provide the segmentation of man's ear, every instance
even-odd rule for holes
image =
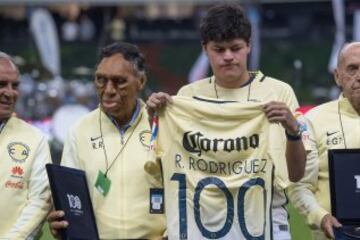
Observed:
[[[341,83],[340,74],[337,68],[334,70],[334,75],[335,81],[337,85],[337,86],[341,88]]]
[[[138,80],[139,82],[138,86],[138,90],[139,92],[143,90],[146,84],[147,80],[147,78],[145,74],[142,74]]]

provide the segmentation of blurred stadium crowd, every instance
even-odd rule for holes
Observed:
[[[202,58],[197,29],[199,18],[213,1],[125,1],[121,3],[114,1],[81,1],[70,4],[56,4],[52,1],[23,1],[0,1],[0,49],[14,56],[22,74],[21,97],[15,112],[22,118],[41,128],[47,135],[52,145],[53,159],[58,162],[67,128],[80,116],[96,107],[97,101],[93,84],[93,67],[96,62],[99,47],[113,41],[124,40],[138,44],[149,61],[148,71],[149,78],[144,97],[148,96],[151,92],[160,90],[175,94],[179,87],[190,81],[208,74],[207,61]],[[337,97],[338,91],[331,76],[332,58],[342,43],[353,40],[360,40],[360,3],[356,0],[336,0],[306,1],[286,0],[280,1],[243,1],[254,27],[253,48],[251,55],[250,69],[261,68],[264,73],[278,78],[291,84],[295,89],[301,104],[316,104]]]

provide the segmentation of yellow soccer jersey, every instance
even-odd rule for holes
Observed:
[[[42,225],[51,207],[50,200],[50,192],[48,180],[44,165],[51,162],[48,144],[44,136],[36,129],[25,122],[15,117],[11,117],[0,132],[0,184],[0,217],[0,239],[22,240],[27,239],[32,237]]]
[[[252,239],[256,237],[260,239],[271,239],[271,220],[270,208],[272,196],[273,176],[273,166],[272,161],[268,154],[268,134],[269,124],[260,104],[253,103],[248,104],[210,99],[195,99],[184,97],[173,97],[173,104],[169,104],[159,115],[159,123],[158,136],[155,145],[157,159],[161,159],[162,174],[165,190],[166,213],[169,239]]]
[[[328,161],[328,149],[360,148],[360,138],[358,133],[360,132],[360,117],[350,103],[347,98],[340,97],[338,100],[329,102],[321,105],[311,110],[305,115],[309,121],[310,139],[316,150],[307,155],[307,165],[304,178],[298,183],[294,184],[289,191],[290,198],[294,205],[306,218],[309,225],[315,227],[320,227],[322,218],[331,211],[329,189]]]
[[[278,80],[264,75],[259,71],[249,73],[253,76],[251,80],[239,88],[231,89],[221,87],[214,82],[215,78],[214,76],[197,81],[191,84],[186,85],[179,90],[178,95],[191,97],[195,96],[221,99],[226,100],[234,100],[245,103],[264,103],[272,101],[277,101],[284,102],[289,107],[291,111],[295,112],[299,105],[293,90],[287,83]],[[271,138],[278,140],[270,142],[270,147],[272,154],[274,157],[276,184],[279,189],[285,189],[290,183],[288,179],[288,174],[285,156],[286,137],[283,127],[277,124],[271,124],[270,129]],[[281,205],[284,203],[280,203],[277,205]]]
[[[62,160],[62,165],[79,168],[86,172],[92,201],[99,232],[101,239],[158,239],[162,237],[166,227],[165,218],[164,214],[156,213],[150,213],[151,208],[150,195],[152,190],[162,186],[156,186],[149,182],[148,175],[144,170],[144,165],[147,159],[150,140],[150,127],[147,114],[143,105],[140,114],[130,128],[126,132],[122,140],[119,131],[111,121],[110,118],[98,109],[90,113],[80,120],[70,132],[68,139],[65,145]],[[96,181],[100,170],[105,173],[106,167],[106,162],[104,152],[104,145],[106,151],[109,170],[108,177],[111,181],[110,191],[104,197],[95,187]],[[100,132],[100,122],[102,130]]]

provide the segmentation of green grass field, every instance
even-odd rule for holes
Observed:
[[[305,224],[302,217],[293,209],[291,205],[288,207],[290,214],[290,220],[292,239],[295,240],[309,240],[311,239],[309,230],[307,226]],[[41,237],[40,240],[53,240],[53,239],[49,231],[48,225],[46,223],[43,228],[43,232]]]
[[[303,217],[289,204],[288,208],[290,215],[290,222],[291,230],[292,240],[311,240],[311,238],[310,231],[308,227],[305,223]]]

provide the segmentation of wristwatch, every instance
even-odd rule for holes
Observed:
[[[286,130],[285,129],[285,133],[287,140],[292,141],[296,141],[301,140],[303,129],[302,131],[301,123],[300,125],[298,121],[297,123],[297,129],[296,134],[291,134]]]

